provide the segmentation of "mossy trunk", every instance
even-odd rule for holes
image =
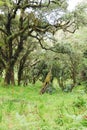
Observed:
[[[11,85],[10,84],[14,85],[15,84],[14,75],[14,67],[10,65],[8,65],[6,69],[4,82],[6,86],[7,85]]]
[[[57,79],[60,87],[63,91],[65,88],[63,78],[58,78],[60,79]]]
[[[46,91],[48,87],[51,82],[52,76],[51,70],[50,70],[47,75],[43,84],[43,86],[40,92],[40,94],[44,94]]]

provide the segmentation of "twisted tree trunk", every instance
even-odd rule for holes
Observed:
[[[52,77],[52,75],[51,70],[50,70],[46,77],[44,82],[43,85],[42,90],[41,88],[40,94],[44,94],[46,91],[51,81]]]

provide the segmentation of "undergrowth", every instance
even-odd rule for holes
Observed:
[[[65,93],[63,92],[59,89],[54,93],[50,95],[50,94],[45,93],[44,95],[40,95],[39,92],[41,88],[41,84],[39,83],[38,83],[34,85],[30,85],[26,87],[20,86],[21,87],[15,86],[10,86],[7,88],[0,87],[0,130],[86,130],[87,124],[87,96],[85,92],[81,92],[84,91],[79,87],[73,90],[73,92],[69,93]]]

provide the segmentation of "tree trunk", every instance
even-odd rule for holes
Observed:
[[[63,78],[59,78],[57,79],[59,84],[59,85],[62,90],[64,90],[65,86],[64,88],[64,83]]]
[[[32,78],[32,83],[35,84],[36,80],[34,75]]]
[[[12,66],[7,66],[6,70],[5,77],[4,81],[5,85],[10,85],[10,84],[14,85],[15,84],[14,75],[14,67]]]
[[[44,94],[46,91],[49,84],[47,83],[45,86],[44,85],[40,91],[40,94]]]
[[[51,82],[52,76],[51,70],[50,70],[47,75],[43,84],[43,86],[41,90],[40,89],[40,94],[44,94],[46,92],[47,88]]]
[[[23,68],[19,67],[18,74],[18,86],[20,86],[23,74]]]
[[[75,87],[76,81],[76,74],[74,70],[72,73],[72,76],[73,84]]]

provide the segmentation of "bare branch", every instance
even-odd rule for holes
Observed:
[[[36,64],[40,62],[41,61],[36,59],[30,66],[31,67],[35,66]]]
[[[66,31],[70,33],[74,33],[75,32],[77,28],[73,28],[75,29],[73,30],[64,29],[63,31]]]
[[[63,25],[63,29],[62,27],[63,31],[69,32],[70,33],[74,33],[76,31],[77,27],[75,24],[75,21],[70,22],[72,21],[68,22],[64,27]],[[72,30],[68,28],[72,27]],[[73,28],[73,26],[74,26],[74,27]]]
[[[57,51],[53,50],[52,46],[51,48],[47,48],[44,46],[43,45],[41,42],[42,40],[42,38],[39,38],[38,35],[34,36],[35,35],[30,34],[30,36],[38,40],[39,43],[42,49],[51,51],[55,52]]]

